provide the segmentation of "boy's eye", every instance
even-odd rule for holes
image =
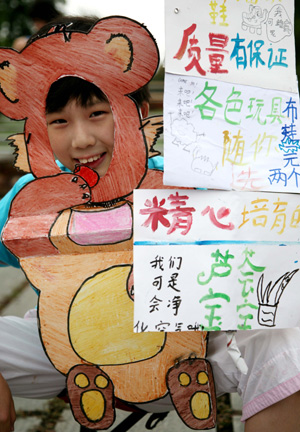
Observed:
[[[100,111],[96,111],[91,114],[90,117],[97,117],[102,115],[106,112],[102,111],[98,110]]]
[[[52,120],[49,124],[63,124],[67,122],[65,119],[54,119],[56,120]]]

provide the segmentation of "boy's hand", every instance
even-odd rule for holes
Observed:
[[[7,383],[4,379],[0,373],[0,432],[10,432],[14,430],[14,424],[16,419],[16,415],[14,405],[13,399],[9,388]]]

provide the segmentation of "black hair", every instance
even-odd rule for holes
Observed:
[[[65,107],[69,101],[76,100],[81,106],[86,107],[93,98],[94,97],[101,101],[107,101],[106,95],[97,86],[90,82],[75,76],[66,76],[59,79],[52,84],[49,90],[46,100],[46,114],[48,114],[59,111]],[[142,107],[143,102],[149,102],[150,96],[148,87],[144,87],[131,95],[139,107]]]
[[[80,78],[71,76],[66,76],[54,82],[51,86],[46,99],[46,114],[47,114],[59,111],[65,107],[69,101],[76,100],[81,106],[86,107],[89,103],[95,97],[101,101],[108,101],[105,95],[97,86],[92,83]]]
[[[61,14],[55,7],[53,1],[49,0],[36,0],[30,8],[29,15],[32,20],[40,20],[46,22],[46,23],[55,19],[62,15]]]
[[[94,84],[77,77],[71,77],[67,76],[60,79],[51,85],[46,101],[46,113],[49,113],[57,111],[61,109],[71,100],[77,100],[81,105],[85,106],[95,96],[102,101],[107,99],[103,92],[96,86]],[[60,31],[79,31],[87,33],[91,28],[100,18],[93,16],[85,16],[81,17],[75,16],[63,16],[47,23],[30,38],[27,45],[37,39],[45,36],[56,27]],[[131,94],[131,96],[135,101],[140,108],[144,102],[149,103],[150,101],[150,92],[147,85],[137,91]]]

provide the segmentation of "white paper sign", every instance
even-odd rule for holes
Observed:
[[[299,135],[299,121],[298,117],[299,103],[298,87],[295,66],[294,17],[294,0],[258,0],[254,2],[246,0],[217,0],[213,1],[179,0],[175,5],[173,1],[166,0],[166,66],[164,108],[165,140],[164,144],[165,166],[164,184],[177,186],[247,191],[300,192]]]
[[[300,125],[298,116],[299,108],[299,98],[296,94],[228,83],[200,78],[167,74],[165,78],[164,109],[164,121],[165,125],[164,140],[165,171],[164,180],[165,185],[240,190],[254,190],[292,192],[300,192],[300,174],[299,141]]]
[[[294,15],[294,0],[257,0],[253,3],[246,0],[196,0],[166,0],[166,72],[194,76],[268,88],[274,88],[290,92],[298,92],[295,68]]]
[[[300,208],[298,196],[293,194],[248,193],[184,190],[136,190],[134,194],[134,229],[135,331],[139,332],[146,331],[223,330],[295,327],[300,324],[299,308],[300,304],[300,260]]]

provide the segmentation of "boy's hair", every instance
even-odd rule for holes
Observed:
[[[46,114],[48,114],[59,111],[65,107],[69,101],[76,100],[81,106],[86,107],[91,100],[95,97],[101,101],[107,101],[107,97],[101,90],[101,89],[92,83],[81,78],[73,76],[66,76],[54,82],[51,86],[46,99]],[[143,102],[149,102],[150,98],[149,88],[146,86],[135,92],[130,95],[135,101],[138,107],[142,107]]]
[[[30,18],[33,20],[40,20],[45,22],[46,23],[57,18],[57,17],[61,16],[61,13],[56,9],[54,4],[53,1],[49,0],[36,0],[31,7],[29,13]]]
[[[71,100],[77,100],[82,106],[86,106],[95,95],[100,101],[107,100],[105,95],[96,85],[77,77],[63,77],[51,85],[46,101],[46,113],[56,112],[65,107],[66,104]],[[46,36],[53,27],[56,27],[61,30],[65,28],[66,31],[75,31],[88,32],[91,28],[100,18],[93,16],[77,17],[79,16],[63,16],[48,23],[39,30],[29,39],[28,44],[37,39]],[[145,86],[134,93],[130,94],[140,108],[144,102],[149,103],[150,101],[150,94],[148,86]]]
[[[80,78],[71,76],[66,76],[54,82],[51,86],[46,99],[46,114],[47,114],[59,111],[65,107],[69,101],[76,100],[81,106],[86,107],[91,100],[95,97],[101,101],[108,101],[105,95],[97,86],[92,83]]]

